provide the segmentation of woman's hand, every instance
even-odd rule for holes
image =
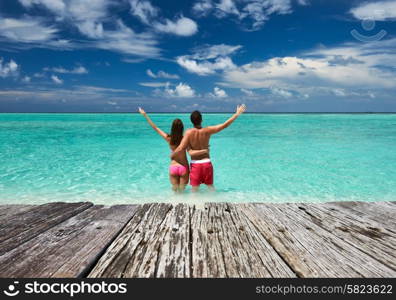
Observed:
[[[143,115],[144,117],[146,114],[146,113],[143,108],[139,107],[138,109],[139,113]]]
[[[240,114],[244,113],[246,109],[246,105],[244,104],[240,105],[238,105],[236,110],[236,114],[239,116]]]
[[[190,156],[200,156],[209,154],[209,149],[194,150],[190,149],[189,148],[188,152]]]

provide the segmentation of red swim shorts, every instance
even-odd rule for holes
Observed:
[[[196,162],[192,162],[190,165],[190,184],[193,186],[198,186],[201,184],[212,185],[213,183],[213,167],[209,159],[207,162],[200,161]]]

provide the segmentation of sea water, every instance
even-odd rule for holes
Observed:
[[[176,195],[171,191],[168,176],[170,153],[168,145],[146,122],[140,114],[0,114],[0,203],[40,203],[56,201],[90,201],[100,204],[121,204],[152,202],[217,201],[244,202],[252,201],[269,202],[380,201],[396,201],[396,114],[244,114],[228,128],[212,137],[210,141],[210,153],[214,168],[216,192],[209,192],[203,187],[198,195],[192,195],[189,186],[184,194]],[[187,128],[191,127],[188,114],[151,114],[152,120],[164,131],[169,132],[172,119],[181,118]],[[203,126],[223,123],[232,114],[204,114]]]

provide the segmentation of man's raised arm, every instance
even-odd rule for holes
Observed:
[[[208,130],[210,134],[214,134],[219,132],[231,125],[238,117],[240,115],[244,112],[245,112],[246,108],[245,104],[243,104],[237,106],[236,113],[230,118],[222,124],[207,127]]]

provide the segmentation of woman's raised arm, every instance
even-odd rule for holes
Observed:
[[[204,155],[209,153],[209,149],[196,150],[188,149],[188,152],[190,156],[197,156]]]
[[[169,135],[167,134],[155,125],[155,124],[149,117],[145,111],[140,107],[138,109],[140,114],[142,114],[153,129],[162,137],[167,141],[169,141]]]

